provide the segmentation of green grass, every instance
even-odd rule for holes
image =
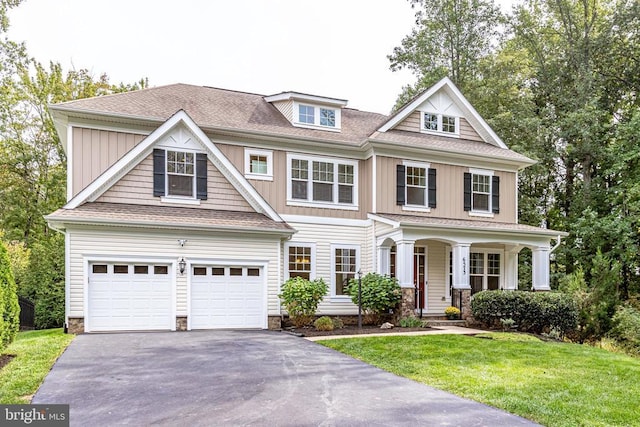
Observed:
[[[391,372],[446,391],[500,408],[548,426],[640,426],[640,359],[583,345],[541,341],[534,337],[520,334],[482,334],[485,339],[475,337],[451,335],[375,337],[328,340],[319,343]]]
[[[61,328],[36,331],[20,332],[14,342],[1,353],[17,355],[14,359],[0,370],[0,404],[20,404],[29,403],[33,394],[35,393],[56,360],[72,340],[74,335],[64,334]]]

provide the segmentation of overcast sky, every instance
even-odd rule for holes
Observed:
[[[218,87],[268,95],[290,90],[349,100],[348,107],[388,114],[403,85],[415,82],[410,72],[390,72],[387,56],[413,28],[414,12],[407,0],[179,0],[25,0],[18,8],[11,11],[9,38],[26,42],[29,54],[44,64],[51,60],[61,63],[65,70],[87,68],[96,76],[106,72],[112,83],[130,83],[147,76],[152,87],[177,82]]]

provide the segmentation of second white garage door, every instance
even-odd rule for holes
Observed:
[[[233,266],[201,266],[192,266],[191,277],[191,292],[190,325],[191,329],[240,328],[265,328],[264,285],[263,268],[259,267]]]

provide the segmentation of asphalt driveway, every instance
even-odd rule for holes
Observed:
[[[31,403],[70,404],[71,426],[148,425],[222,426],[229,425],[276,426],[396,426],[401,425],[424,426],[502,426],[535,425],[528,421],[493,408],[461,398],[391,374],[309,341],[282,333],[265,331],[203,331],[197,332],[96,334],[78,336],[59,359]]]

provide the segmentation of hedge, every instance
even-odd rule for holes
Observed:
[[[513,319],[519,330],[532,333],[555,332],[562,336],[576,328],[578,317],[578,309],[576,303],[570,295],[557,292],[492,291],[482,291],[473,296],[471,302],[471,309],[473,317],[478,321],[490,327],[499,327],[501,319]]]
[[[3,242],[0,242],[0,351],[13,341],[19,329],[19,306],[17,292],[15,283],[7,250]]]

